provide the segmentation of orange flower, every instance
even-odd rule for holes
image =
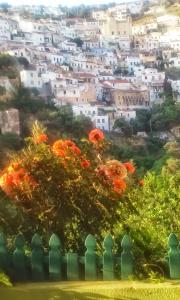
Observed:
[[[116,160],[109,160],[108,162],[107,160],[106,167],[106,174],[109,179],[114,179],[116,178],[123,179],[127,177],[127,171],[124,165],[120,161]]]
[[[48,138],[46,134],[40,134],[39,136],[35,138],[35,141],[37,144],[47,142],[48,140]]]
[[[139,179],[139,184],[140,186],[144,186],[144,180],[142,178],[140,181]]]
[[[7,186],[12,186],[13,184],[13,176],[10,174],[3,174],[5,175],[1,176],[0,181],[0,186],[2,189]]]
[[[85,160],[81,162],[81,166],[84,168],[86,168],[90,167],[90,162],[87,160]]]
[[[128,162],[127,162],[123,164],[129,173],[130,172],[132,175],[135,171],[135,168],[132,163]]]
[[[114,190],[115,192],[120,193],[124,192],[126,189],[126,182],[123,180],[119,179],[115,179],[113,180]]]
[[[63,140],[58,140],[53,144],[52,149],[53,153],[58,156],[63,156],[64,158],[65,154],[66,146]]]
[[[12,166],[14,170],[16,170],[20,168],[20,164],[18,162],[14,162],[13,164],[12,162]]]
[[[99,129],[96,129],[92,130],[89,134],[89,141],[95,144],[103,140],[104,138],[104,133]]]

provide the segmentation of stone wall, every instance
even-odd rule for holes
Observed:
[[[12,133],[19,135],[20,135],[20,128],[19,111],[16,109],[11,109],[4,111],[0,111],[0,132],[1,134]]]

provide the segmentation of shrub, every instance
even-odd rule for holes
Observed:
[[[81,245],[78,240],[83,240],[86,233],[99,234],[104,229],[110,230],[112,224],[112,220],[116,220],[116,215],[118,204],[121,200],[123,192],[134,182],[130,175],[136,171],[131,163],[124,164],[116,160],[110,160],[105,155],[108,144],[104,139],[104,134],[98,129],[92,130],[89,135],[89,140],[83,139],[78,146],[71,140],[58,140],[48,145],[48,137],[38,125],[34,125],[32,137],[28,139],[27,147],[16,157],[9,164],[2,172],[0,179],[1,188],[8,194],[13,203],[18,207],[26,214],[31,217],[31,223],[34,224],[34,229],[38,229],[49,235],[52,231],[58,233],[66,247],[71,247],[76,248]]]
[[[1,287],[5,286],[8,287],[12,286],[12,285],[8,277],[8,276],[1,272],[0,273],[0,287],[3,286]]]

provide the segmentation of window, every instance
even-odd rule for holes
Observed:
[[[76,91],[73,91],[74,94],[76,94]]]
[[[112,31],[112,35],[114,35],[114,31]]]
[[[102,123],[105,123],[105,119],[102,119]]]
[[[34,81],[32,79],[31,82],[32,86],[34,83]]]
[[[97,119],[97,123],[100,123],[100,119]]]
[[[66,91],[64,91],[64,95],[66,95]]]
[[[32,76],[30,77],[33,77],[33,73],[29,74]]]

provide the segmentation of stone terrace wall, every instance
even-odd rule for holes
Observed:
[[[11,109],[4,111],[0,111],[0,133],[2,134],[9,133],[13,133],[19,135],[20,135],[20,126],[19,115],[19,111],[16,109]]]

